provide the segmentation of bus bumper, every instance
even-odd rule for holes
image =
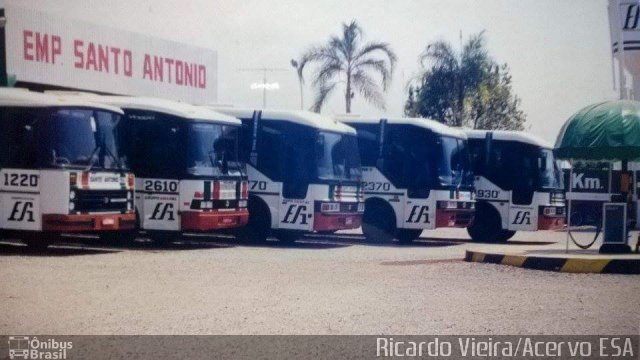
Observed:
[[[131,230],[135,229],[136,221],[136,217],[135,213],[128,213],[126,214],[75,214],[71,215],[57,214],[43,214],[42,219],[43,224],[42,227],[43,231],[60,232],[89,232],[109,230]]]
[[[248,223],[249,213],[246,208],[234,211],[213,211],[205,212],[187,211],[182,213],[181,215],[182,231],[188,231],[202,232],[212,230],[234,228],[243,226]]]
[[[436,228],[448,227],[459,228],[464,228],[468,226],[473,221],[474,215],[474,210],[460,209],[436,209]]]
[[[565,224],[565,216],[553,216],[539,215],[538,220],[538,230],[555,230],[562,229]]]
[[[313,231],[329,231],[353,229],[360,228],[362,221],[362,213],[336,214],[330,214],[319,212],[314,212],[314,218]]]

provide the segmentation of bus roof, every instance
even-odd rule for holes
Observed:
[[[434,120],[423,118],[411,118],[407,117],[399,118],[364,118],[354,115],[341,115],[335,117],[338,121],[350,124],[378,124],[382,119],[386,119],[388,124],[395,124],[410,125],[424,128],[441,135],[462,138],[467,138],[465,132],[460,129],[448,126]]]
[[[512,141],[530,144],[536,146],[543,148],[550,149],[554,147],[549,143],[540,138],[522,131],[494,130],[471,130],[469,129],[465,131],[468,137],[474,139],[484,139],[489,131],[493,134],[493,139],[497,140],[508,141]]]
[[[158,98],[129,96],[100,95],[84,92],[51,92],[53,93],[74,98],[86,98],[98,102],[119,107],[123,109],[152,111],[192,120],[206,120],[214,122],[232,125],[239,125],[242,123],[237,119],[219,112],[199,106],[195,106],[187,103]]]
[[[355,130],[351,127],[341,123],[329,117],[323,116],[319,114],[307,111],[291,110],[278,110],[266,109],[262,110],[262,119],[278,121],[287,121],[300,124],[319,129],[341,133],[348,133],[355,134]],[[255,110],[247,108],[219,107],[215,107],[214,110],[239,118],[252,118]]]
[[[100,109],[123,114],[123,112],[120,108],[102,103],[91,101],[90,99],[74,98],[67,97],[54,94],[35,92],[20,88],[0,88],[0,106],[11,107],[83,107]]]

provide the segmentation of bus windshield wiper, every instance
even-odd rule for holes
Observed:
[[[94,160],[94,157],[99,150],[100,152],[101,147],[100,145],[96,145],[96,146],[89,157],[89,161],[88,165],[85,169],[84,171],[89,171],[92,169],[96,162],[96,160]],[[98,158],[97,156],[96,159]]]
[[[122,171],[123,169],[123,167],[119,160],[111,151],[107,146],[104,146],[105,151],[113,160],[117,168]]]

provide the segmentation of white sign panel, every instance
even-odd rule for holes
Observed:
[[[35,83],[117,94],[152,96],[195,103],[211,103],[217,101],[217,55],[216,51],[90,23],[76,19],[63,18],[59,16],[21,7],[12,1],[5,6],[6,29],[7,73],[16,76],[18,81]]]

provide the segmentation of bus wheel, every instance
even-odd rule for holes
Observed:
[[[262,243],[266,241],[271,231],[271,224],[270,211],[266,204],[260,199],[256,197],[250,196],[248,205],[249,217],[248,224],[234,231],[236,238],[244,242]]]
[[[516,231],[506,230],[501,230],[501,232],[498,237],[498,240],[501,242],[505,242],[512,238],[515,235]]]
[[[275,237],[281,242],[286,243],[292,243],[302,237],[302,235],[300,232],[291,230],[277,230],[273,232]]]
[[[422,229],[398,229],[396,233],[396,237],[401,244],[408,244],[419,238],[422,232]]]
[[[473,241],[478,242],[493,243],[506,241],[506,239],[502,240],[502,233],[503,231],[499,214],[489,205],[485,205],[483,206],[479,204],[478,208],[477,208],[475,217],[471,225],[467,227],[467,231]]]
[[[392,209],[387,204],[380,201],[373,201],[365,204],[365,211],[363,217],[362,230],[367,242],[374,243],[378,243],[391,242],[393,239],[396,232],[395,216]]]

